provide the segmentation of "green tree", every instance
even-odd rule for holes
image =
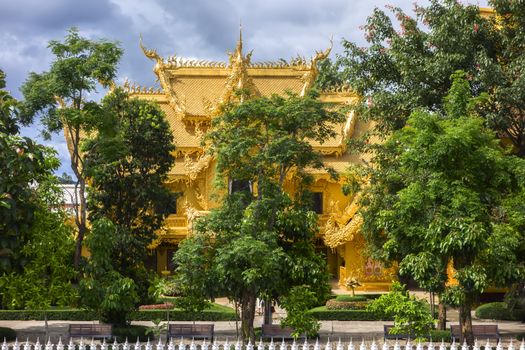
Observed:
[[[78,267],[81,255],[82,242],[87,231],[86,180],[84,161],[80,146],[81,140],[89,133],[100,117],[96,102],[90,98],[94,97],[98,84],[105,88],[110,86],[116,74],[117,64],[122,54],[122,50],[115,43],[104,40],[93,41],[80,36],[77,29],[72,28],[63,42],[52,40],[48,46],[55,58],[49,71],[40,74],[31,73],[21,89],[24,99],[21,109],[21,119],[26,123],[31,123],[37,116],[44,127],[44,136],[49,138],[52,133],[64,131],[70,152],[71,168],[77,179],[76,184],[79,193],[78,206],[75,210],[75,222],[78,232],[76,236],[76,247],[74,257],[74,266]]]
[[[20,257],[24,261],[23,270],[6,274],[0,277],[0,287],[1,305],[11,309],[20,309],[43,310],[45,318],[46,334],[48,329],[46,310],[53,306],[70,306],[75,304],[77,300],[77,290],[71,283],[76,276],[71,261],[74,251],[74,240],[73,229],[64,211],[60,209],[62,199],[60,190],[56,186],[56,180],[51,174],[48,181],[41,181],[38,185],[36,197],[39,207],[35,210],[32,225],[20,250]]]
[[[490,285],[500,286],[521,278],[524,270],[516,255],[521,243],[517,230],[505,230],[511,212],[506,212],[502,205],[519,194],[522,187],[521,175],[525,165],[522,159],[507,154],[493,132],[484,127],[484,121],[470,112],[474,101],[468,100],[469,86],[464,73],[458,72],[451,78],[454,82],[450,93],[445,100],[446,116],[424,111],[413,112],[405,127],[395,132],[384,144],[378,146],[373,168],[368,169],[370,184],[364,188],[361,211],[364,219],[362,230],[375,256],[385,261],[399,261],[400,272],[410,275],[425,288],[436,288],[449,303],[459,307],[462,333],[470,344],[473,340],[471,325],[471,307],[481,292]],[[445,287],[446,268],[449,262],[453,263],[458,286]]]
[[[129,319],[128,315],[132,310],[136,309],[136,305],[139,299],[137,292],[137,286],[133,279],[127,277],[118,272],[114,267],[113,256],[113,250],[122,237],[118,227],[106,218],[102,218],[93,222],[91,231],[87,238],[85,243],[91,254],[88,264],[85,269],[86,274],[80,282],[80,290],[81,302],[91,309],[95,310],[99,313],[101,321],[111,323],[115,325],[126,325]]]
[[[103,99],[100,108],[104,115],[103,122],[96,126],[96,134],[84,142],[82,150],[85,155],[85,173],[90,181],[88,208],[90,221],[96,221],[106,217],[116,226],[117,237],[112,242],[110,252],[113,269],[123,276],[134,279],[140,296],[144,301],[148,295],[149,277],[145,267],[147,255],[147,246],[153,241],[165,218],[174,208],[176,195],[163,184],[167,179],[167,175],[174,163],[173,151],[175,150],[172,133],[164,114],[156,104],[148,101],[130,98],[121,89],[117,89]],[[96,251],[90,251],[92,256],[100,253]]]
[[[21,250],[29,238],[32,227],[35,221],[35,212],[39,207],[34,184],[42,181],[52,174],[53,170],[57,168],[59,163],[52,150],[36,143],[31,139],[19,136],[19,121],[18,116],[19,104],[5,89],[5,74],[0,69],[0,274],[5,273],[18,272],[22,270],[25,260]]]
[[[202,288],[194,293],[209,297],[224,294],[240,305],[243,339],[254,338],[253,323],[257,298],[265,299],[267,303],[288,295],[293,286],[308,285],[317,297],[327,291],[326,261],[315,253],[313,243],[314,234],[318,230],[316,214],[309,210],[306,189],[311,180],[306,174],[306,168],[324,168],[320,155],[313,150],[311,141],[322,142],[334,135],[332,124],[343,121],[339,113],[326,111],[313,91],[307,96],[302,98],[292,94],[251,99],[245,94],[240,105],[227,105],[222,114],[213,120],[211,130],[205,135],[209,151],[216,159],[217,184],[222,187],[224,198],[222,206],[203,219],[197,222],[195,234],[183,242],[175,255],[178,275],[191,286],[192,266],[184,263],[189,251],[200,251],[206,258],[198,268],[204,274],[197,276],[209,276],[212,280],[199,283]],[[249,185],[245,190],[233,193],[226,193],[225,184],[241,181]],[[293,196],[285,192],[284,186],[288,178],[295,186],[296,190]]]
[[[525,133],[524,102],[525,90],[522,83],[525,77],[522,69],[525,46],[525,36],[522,24],[525,20],[522,4],[502,0],[492,0],[488,2],[497,12],[489,18],[482,17],[478,6],[466,5],[454,0],[433,0],[426,6],[415,6],[413,17],[396,7],[388,7],[396,20],[394,24],[388,13],[376,8],[363,27],[367,46],[361,47],[355,43],[344,40],[345,53],[338,60],[341,70],[342,80],[351,86],[362,98],[355,107],[361,116],[375,122],[375,132],[383,136],[404,126],[412,112],[419,108],[444,112],[443,100],[451,86],[451,74],[459,69],[465,71],[471,83],[471,89],[474,96],[486,94],[490,97],[478,112],[497,133],[510,141],[519,155],[525,157]]]

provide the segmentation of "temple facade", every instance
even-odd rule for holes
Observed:
[[[231,101],[236,89],[249,88],[255,96],[267,96],[291,91],[303,95],[311,88],[318,73],[317,63],[329,55],[331,48],[317,52],[310,60],[299,56],[289,61],[267,62],[252,62],[252,53],[244,54],[241,35],[235,50],[230,53],[228,62],[215,62],[177,57],[162,57],[154,50],[148,49],[141,44],[142,51],[154,64],[153,71],[159,82],[160,88],[149,88],[125,83],[125,87],[132,96],[157,102],[165,113],[172,130],[176,146],[176,162],[170,173],[166,184],[172,191],[181,193],[175,211],[166,219],[165,228],[159,231],[157,238],[150,246],[151,254],[150,266],[155,266],[159,274],[168,275],[174,270],[171,260],[180,242],[192,233],[192,222],[219,205],[213,199],[214,158],[203,151],[201,140],[221,105]],[[364,240],[359,231],[362,219],[356,214],[358,197],[345,196],[342,192],[343,176],[338,180],[331,179],[326,171],[316,170],[313,174],[315,181],[311,187],[315,200],[315,210],[318,214],[320,227],[316,241],[317,250],[326,255],[330,272],[344,285],[346,278],[356,278],[362,285],[361,290],[387,290],[395,276],[395,270],[383,268],[381,264],[370,259],[364,253]],[[348,152],[347,139],[360,136],[367,128],[367,124],[359,120],[357,115],[349,112],[345,123],[334,126],[338,136],[323,143],[313,145],[316,151],[322,154],[325,163],[342,175],[350,165],[361,161],[359,156]],[[357,98],[349,88],[321,92],[320,100],[330,106],[349,104]],[[292,190],[290,181],[285,187]]]

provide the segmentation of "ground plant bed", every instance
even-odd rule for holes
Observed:
[[[93,311],[80,309],[66,309],[62,310],[52,309],[45,312],[41,310],[0,310],[0,320],[44,320],[47,315],[47,320],[91,321],[100,319],[97,313]],[[169,319],[175,321],[235,321],[237,317],[235,311],[229,307],[216,304],[211,304],[210,308],[198,313],[189,313],[180,309],[175,309],[169,310]],[[157,319],[163,320],[167,320],[168,309],[151,309],[149,310],[138,310],[130,312],[130,319],[133,321],[153,321]]]

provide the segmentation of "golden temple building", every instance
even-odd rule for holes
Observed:
[[[249,87],[256,96],[267,96],[291,91],[303,95],[311,88],[318,73],[317,63],[329,55],[331,48],[317,52],[310,60],[300,57],[288,61],[280,60],[276,62],[251,62],[252,52],[244,55],[241,35],[234,52],[229,54],[228,62],[187,59],[174,56],[165,58],[140,44],[144,54],[155,63],[153,70],[160,84],[160,88],[146,88],[126,83],[125,87],[132,96],[157,102],[165,113],[173,133],[176,147],[176,161],[166,184],[172,191],[182,193],[178,199],[176,209],[167,219],[164,228],[150,247],[152,254],[150,265],[155,266],[159,273],[167,275],[173,270],[171,259],[180,241],[192,233],[192,222],[219,205],[212,198],[215,161],[201,148],[201,140],[219,107],[231,99],[236,89]],[[344,285],[346,278],[356,278],[362,285],[361,290],[387,290],[396,274],[394,270],[388,269],[364,255],[364,239],[359,233],[361,219],[357,214],[357,197],[343,195],[342,186],[344,179],[334,180],[323,169],[311,174],[316,178],[310,190],[314,192],[315,210],[319,216],[320,229],[316,241],[317,250],[326,254],[330,273]],[[336,126],[337,136],[320,144],[314,144],[315,150],[321,153],[325,164],[341,174],[352,164],[360,162],[360,156],[348,152],[347,145],[348,139],[359,136],[367,129],[367,124],[359,120],[357,115],[349,112],[345,123]],[[347,87],[330,91],[322,91],[319,98],[323,103],[340,105],[349,104],[357,98]],[[284,186],[293,191],[291,182]]]

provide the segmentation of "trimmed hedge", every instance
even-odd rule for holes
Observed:
[[[0,340],[6,339],[4,340],[8,341],[14,341],[17,337],[15,330],[5,327],[0,327]]]
[[[484,319],[505,320],[516,321],[525,320],[525,310],[519,309],[509,310],[506,303],[502,302],[493,302],[491,303],[487,303],[480,306],[475,310],[475,314],[477,318]]]
[[[334,299],[341,302],[356,302],[367,301],[368,299],[366,296],[362,295],[350,296],[352,295],[339,295]]]
[[[320,306],[315,308],[308,311],[308,313],[318,320],[327,320],[350,321],[371,321],[388,320],[390,319],[385,319],[374,313],[366,310],[329,310],[324,306]]]
[[[57,310],[53,309],[46,312],[48,320],[68,320],[81,321],[85,320],[88,321],[97,320],[98,316],[96,312],[88,310],[78,309]],[[39,310],[0,310],[0,320],[45,320],[44,312]]]
[[[236,320],[236,315],[233,309],[223,306],[217,305],[213,305],[211,309],[205,310],[201,313],[195,314],[190,313],[177,309],[169,311],[170,320],[177,321],[232,321]],[[95,311],[76,309],[70,309],[66,310],[51,310],[47,311],[47,316],[48,320],[90,321],[99,319],[98,315]],[[44,312],[33,310],[0,310],[0,320],[44,320]],[[136,321],[152,321],[157,319],[166,320],[167,310],[141,310],[139,311],[132,311],[130,315],[130,319]]]

